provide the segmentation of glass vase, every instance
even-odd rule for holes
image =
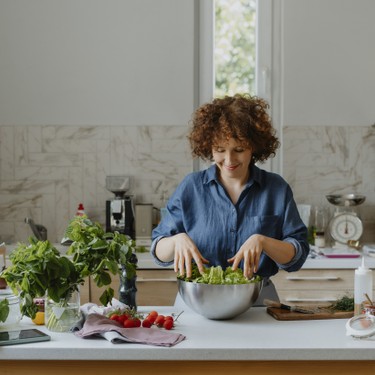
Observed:
[[[78,323],[81,318],[80,305],[80,295],[79,291],[74,291],[68,298],[62,299],[58,302],[53,301],[48,295],[48,291],[47,293],[45,303],[45,325],[48,330],[56,332],[68,332],[74,325]]]

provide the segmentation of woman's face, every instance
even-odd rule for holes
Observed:
[[[251,149],[247,148],[240,142],[231,137],[229,140],[223,140],[217,143],[217,145],[213,146],[212,152],[213,154],[213,159],[220,172],[222,178],[228,177],[231,178],[243,178],[247,177],[248,169],[252,159],[252,153]]]

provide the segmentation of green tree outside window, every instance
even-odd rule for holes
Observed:
[[[220,97],[237,93],[249,93],[255,96],[255,78],[256,56],[256,0],[215,0],[215,46],[214,50],[215,72],[215,96]]]

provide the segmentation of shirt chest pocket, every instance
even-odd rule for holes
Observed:
[[[248,229],[252,234],[260,234],[271,237],[276,238],[280,238],[282,231],[282,221],[280,216],[276,215],[265,215],[263,216],[257,216],[249,218]]]

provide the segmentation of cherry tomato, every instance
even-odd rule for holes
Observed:
[[[154,310],[152,311],[147,315],[151,316],[155,316],[155,318],[159,315],[157,311]]]
[[[153,323],[152,324],[150,320],[146,318],[147,319],[144,319],[142,323],[142,327],[149,328],[151,327]]]
[[[120,315],[117,320],[119,323],[123,324],[125,320],[126,320],[128,319],[126,315],[124,314],[122,315]]]
[[[164,323],[163,324],[163,328],[167,330],[169,330],[173,328],[173,320],[169,319],[167,321],[166,319]]]
[[[145,318],[151,322],[151,324],[154,324],[155,320],[156,320],[157,316],[151,315],[149,315]]]
[[[119,315],[117,314],[112,314],[110,317],[111,321],[112,320],[118,321],[119,317]]]
[[[133,319],[126,319],[123,324],[124,328],[133,328],[135,327],[135,323]]]
[[[155,321],[155,323],[158,327],[162,327],[164,323],[165,319],[164,315],[158,315],[158,316]]]
[[[138,318],[134,318],[132,319],[134,323],[134,327],[140,327],[141,325],[141,320]]]

